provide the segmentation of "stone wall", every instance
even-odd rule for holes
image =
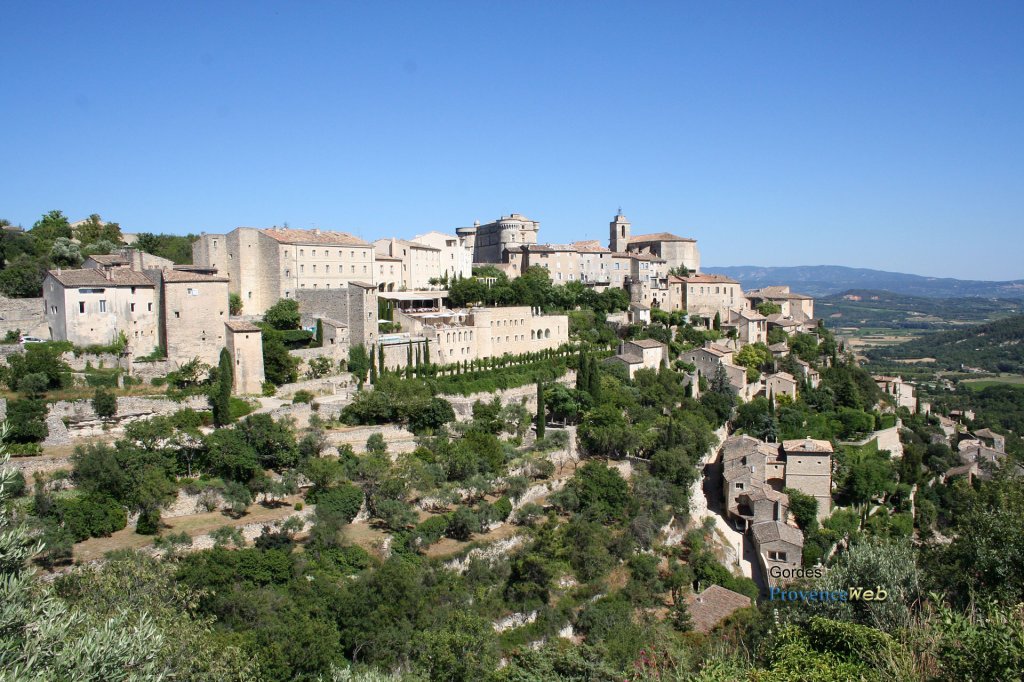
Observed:
[[[530,384],[523,386],[501,390],[491,393],[478,393],[467,396],[444,394],[443,398],[451,403],[458,421],[465,421],[472,418],[472,406],[477,400],[488,402],[495,397],[499,397],[503,405],[518,403],[524,399],[527,410],[536,413],[536,384]],[[566,374],[555,381],[569,387],[575,387],[575,371],[569,370]]]
[[[72,370],[80,372],[85,370],[87,365],[92,368],[102,369],[103,368],[113,368],[122,367],[123,360],[119,355],[110,353],[95,354],[93,353],[84,353],[77,355],[72,352],[67,352],[62,355],[62,359],[70,366]]]
[[[285,384],[278,387],[275,396],[282,399],[290,399],[298,390],[305,390],[317,395],[346,395],[355,390],[355,384],[350,373],[342,373],[337,375]]]
[[[23,335],[30,335],[45,339],[51,338],[44,317],[44,298],[9,298],[0,294],[0,339],[9,331],[20,330]]]
[[[335,446],[350,445],[356,453],[365,452],[366,443],[370,436],[378,433],[382,435],[388,447],[389,454],[396,454],[410,452],[416,448],[415,435],[403,428],[392,425],[373,425],[369,426],[359,426],[340,429],[332,429],[325,434],[329,444]]]
[[[71,443],[74,438],[109,435],[115,435],[123,432],[124,425],[130,422],[159,415],[169,415],[186,408],[201,410],[209,409],[206,396],[191,396],[180,402],[162,398],[152,398],[132,396],[117,397],[117,414],[109,420],[101,420],[93,408],[90,400],[58,401],[49,405],[47,420],[49,435],[43,442],[43,446],[64,445]]]

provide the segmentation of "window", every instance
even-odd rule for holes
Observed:
[[[151,302],[149,303],[147,303],[147,310],[148,312],[152,312],[153,307],[153,303]]]
[[[316,271],[316,264],[313,264],[312,267],[312,271],[315,275]]]
[[[199,292],[197,288],[188,288],[186,293],[190,296],[198,296]]]
[[[312,257],[316,257],[316,251],[314,248],[311,252]]]
[[[106,312],[106,300],[101,299],[99,302],[99,312]]]
[[[285,277],[290,277],[290,270],[285,269]]]
[[[57,306],[51,306],[51,313],[56,314],[57,312]]]
[[[130,303],[130,312],[135,312],[136,303]]]
[[[326,274],[330,274],[330,265],[326,265],[325,268],[325,272]]]
[[[79,305],[79,312],[81,313],[85,313],[85,302],[80,300]]]
[[[787,552],[768,551],[768,559],[774,561],[787,562]]]
[[[180,312],[178,311],[174,311],[174,314],[175,318],[180,318]]]
[[[300,264],[300,274],[303,273],[304,273],[304,265]]]
[[[302,249],[300,249],[299,254],[300,257],[304,256],[304,250]]]
[[[738,490],[744,490],[744,485],[742,482],[738,482],[735,484],[735,488]]]

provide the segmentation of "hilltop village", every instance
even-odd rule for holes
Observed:
[[[43,542],[31,565],[50,574],[62,600],[98,623],[124,605],[118,581],[144,572],[175,595],[143,607],[163,616],[157,627],[181,629],[183,645],[134,632],[155,670],[175,671],[184,646],[196,648],[193,674],[227,679],[619,679],[625,671],[701,670],[713,659],[729,679],[873,679],[875,660],[819,657],[821,643],[852,636],[910,657],[896,633],[905,632],[928,587],[954,599],[985,582],[967,572],[917,568],[912,543],[934,543],[953,566],[972,563],[958,526],[986,486],[1001,486],[1021,471],[1011,456],[1019,441],[966,413],[936,414],[900,376],[870,376],[815,315],[815,300],[781,285],[745,291],[735,279],[703,271],[696,239],[662,231],[637,234],[621,210],[608,223],[607,240],[541,243],[539,223],[518,213],[446,232],[368,242],[344,231],[242,227],[181,242],[152,235],[123,235],[97,216],[75,224],[52,212],[27,232],[5,225],[0,286],[18,295],[0,298],[0,376],[8,466],[3,490],[30,535]],[[878,588],[892,599],[821,605],[821,613],[776,610],[783,595]],[[757,649],[786,636],[796,648],[742,660],[713,648],[716,636]],[[821,667],[798,677],[759,677],[809,660]],[[832,667],[855,676],[824,676]]]

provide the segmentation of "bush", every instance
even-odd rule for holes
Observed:
[[[11,443],[34,443],[44,440],[49,433],[45,422],[47,411],[45,401],[37,399],[21,399],[8,403],[7,419],[9,430],[7,437]]]
[[[273,383],[269,381],[264,381],[262,385],[262,395],[265,397],[271,397],[275,395],[277,391],[277,386]]]
[[[467,541],[471,538],[472,534],[480,532],[480,521],[476,513],[468,507],[462,506],[450,515],[446,532],[448,536],[456,540]]]
[[[513,510],[512,504],[508,497],[503,496],[492,505],[492,511],[491,515],[492,519],[503,521],[507,520],[511,514]]]
[[[295,392],[293,396],[292,402],[293,404],[304,403],[309,403],[313,400],[314,396],[310,391],[302,389]]]
[[[448,521],[447,517],[443,515],[439,515],[427,519],[416,526],[414,533],[420,540],[423,545],[430,545],[440,540],[446,534],[448,527]]]
[[[127,526],[127,514],[123,506],[108,496],[97,494],[87,494],[79,497],[58,500],[54,507],[55,515],[77,543],[92,537],[105,537]]]
[[[229,403],[229,412],[231,420],[235,421],[251,413],[255,408],[247,401],[241,398],[231,396]]]
[[[297,511],[302,511],[304,508],[304,504],[301,502],[296,502],[294,506],[294,510]]]
[[[26,488],[26,480],[23,473],[19,470],[14,470],[14,475],[7,485],[6,491],[14,498],[20,497],[25,494]]]
[[[139,516],[136,526],[136,533],[144,535],[155,535],[159,531],[161,518],[161,511],[158,509],[144,512]]]
[[[97,388],[91,403],[94,410],[100,418],[105,419],[112,417],[117,414],[117,399],[112,393],[101,388]]]
[[[360,488],[351,484],[343,484],[335,487],[314,491],[318,513],[327,513],[340,515],[346,523],[350,523],[358,513],[363,503],[364,495]]]

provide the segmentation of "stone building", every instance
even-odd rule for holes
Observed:
[[[725,620],[737,610],[751,607],[752,603],[750,598],[721,586],[713,584],[700,593],[690,592],[686,595],[686,608],[692,619],[693,628],[696,632],[709,633],[718,625]]]
[[[729,310],[727,315],[721,317],[721,326],[724,331],[736,330],[736,337],[742,344],[767,343],[767,318],[758,311],[749,309]]]
[[[547,315],[527,306],[476,308],[465,310],[443,310],[418,313],[395,311],[395,321],[399,323],[405,335],[388,335],[396,343],[409,343],[413,337],[421,338],[429,345],[432,362],[442,364],[467,361],[504,355],[515,355],[556,348],[568,342],[568,317],[564,315]]]
[[[912,413],[916,413],[917,409],[917,400],[915,387],[898,376],[877,376],[873,377],[876,384],[883,393],[890,397],[897,407],[905,407]]]
[[[607,359],[609,363],[623,365],[626,369],[631,380],[639,369],[649,369],[657,371],[667,364],[668,356],[668,349],[666,345],[655,340],[647,339],[642,339],[631,341],[621,342],[618,354]]]
[[[239,320],[224,322],[226,345],[233,362],[233,394],[260,394],[265,380],[262,347],[262,330],[254,324]]]
[[[791,318],[801,322],[805,322],[814,318],[814,301],[812,297],[796,293],[792,293],[789,286],[771,286],[749,291],[747,296],[753,307],[765,302],[777,304],[781,309],[780,314],[785,318]]]
[[[579,256],[579,267],[580,281],[599,290],[603,289],[611,284],[612,251],[602,245],[596,240],[572,242],[571,246],[575,249]]]
[[[709,326],[717,313],[724,320],[730,310],[746,307],[747,301],[740,285],[737,281],[723,275],[707,274],[694,274],[687,277],[669,276],[669,303],[666,309],[671,311],[678,310],[685,311],[689,316],[697,315],[705,320],[705,326]]]
[[[422,243],[393,238],[374,241],[375,251],[375,256],[383,256],[400,260],[401,266],[400,290],[408,290],[425,289],[431,286],[429,280],[433,278],[439,278],[442,271],[441,259],[442,253],[441,249]]]
[[[228,276],[230,291],[241,296],[244,314],[259,316],[280,299],[296,297],[296,292],[302,290],[326,290],[343,288],[353,281],[372,282],[375,277],[374,246],[348,233],[318,230],[303,230],[275,227],[266,229],[239,227],[225,235],[202,234],[193,245],[193,261],[196,265],[214,268]]]
[[[220,351],[225,345],[225,323],[229,318],[228,295],[228,278],[194,271],[164,269],[147,271],[146,275],[156,284],[161,312],[159,319],[160,344],[164,349],[168,359],[180,364],[198,358],[201,362],[214,366],[219,360]]]
[[[467,278],[472,275],[473,249],[468,246],[465,238],[458,235],[451,235],[436,231],[432,231],[413,237],[411,241],[439,249],[441,253],[440,260],[440,273],[432,275],[441,278],[446,277],[450,281],[456,277]]]
[[[794,571],[802,567],[802,549],[804,542],[803,534],[799,529],[777,520],[768,520],[752,524],[750,531],[758,555],[760,567],[769,586],[776,586],[790,581]]]
[[[766,396],[776,399],[783,395],[788,396],[795,401],[798,393],[796,379],[790,374],[786,372],[779,372],[765,377],[764,381],[765,387],[764,392]]]
[[[313,326],[318,318],[334,320],[347,326],[349,342],[353,345],[361,344],[369,348],[377,343],[379,331],[377,289],[369,282],[351,281],[344,287],[332,289],[299,289],[296,295],[299,305],[301,323],[307,327]]]
[[[115,342],[122,333],[126,339],[128,351],[137,356],[149,355],[161,344],[158,333],[159,311],[155,283],[144,274],[125,267],[111,267],[67,270],[60,269],[49,271],[43,280],[43,299],[45,310],[45,319],[50,339],[69,341],[78,346],[105,345]]]
[[[695,240],[664,232],[633,236],[631,232],[631,223],[620,211],[609,224],[609,248],[615,253],[644,253],[656,256],[666,261],[667,269],[684,268],[697,273],[700,268],[700,257]]]
[[[375,256],[375,265],[377,269],[377,273],[374,282],[377,288],[381,292],[392,292],[402,290],[403,284],[402,259],[376,253]]]
[[[829,441],[806,438],[783,441],[782,448],[785,464],[785,485],[814,497],[818,502],[818,520],[826,519],[831,513],[831,480],[833,447]]]
[[[539,230],[539,222],[531,220],[520,214],[513,213],[488,224],[457,228],[455,234],[465,240],[466,247],[473,249],[473,263],[488,264],[509,264],[508,253],[519,253],[519,248],[525,244],[536,244]]]
[[[521,255],[519,261],[521,265],[520,273],[530,267],[537,266],[547,270],[553,284],[560,285],[575,281],[582,281],[581,262],[580,252],[572,245],[544,244],[530,244],[519,247]]]
[[[750,399],[754,385],[747,382],[746,368],[735,364],[733,360],[734,350],[719,344],[709,342],[704,347],[685,352],[681,358],[696,368],[698,377],[704,377],[710,382],[717,374],[719,366],[723,367],[731,387],[736,391],[737,395],[745,400]]]

